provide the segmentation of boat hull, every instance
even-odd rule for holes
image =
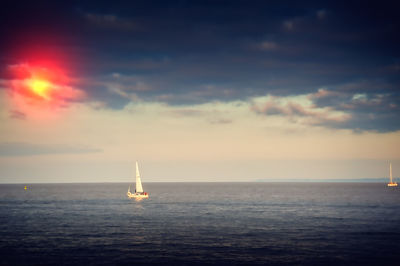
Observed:
[[[394,187],[399,185],[396,183],[388,183],[387,186],[390,187]]]
[[[132,193],[128,192],[127,194],[128,198],[132,198],[140,200],[143,199],[147,199],[149,198],[149,194],[145,192],[143,193]]]

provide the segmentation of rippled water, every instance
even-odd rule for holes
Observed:
[[[400,257],[400,188],[385,188],[385,184],[337,183],[145,183],[144,187],[150,194],[150,199],[139,202],[126,198],[127,184],[31,184],[26,192],[21,185],[0,185],[0,265],[84,265],[125,265],[130,264],[149,265],[295,265],[396,265]]]

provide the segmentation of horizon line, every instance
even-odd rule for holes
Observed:
[[[141,183],[204,183],[286,183],[290,182],[295,183],[385,183],[386,177],[380,178],[369,178],[347,179],[286,179],[279,180],[273,179],[260,179],[248,181],[147,181]],[[105,181],[97,182],[93,181],[75,182],[24,182],[0,182],[0,185],[8,185],[31,184],[112,184],[117,183],[132,184],[135,182],[125,181]]]

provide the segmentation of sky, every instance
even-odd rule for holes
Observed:
[[[392,1],[104,1],[16,1],[3,1],[0,10],[0,168],[0,183],[81,182],[131,182],[134,178],[134,162],[139,161],[143,182],[240,181],[301,179],[320,180],[388,177],[388,164],[392,161],[394,177],[400,175],[400,33],[399,4]]]

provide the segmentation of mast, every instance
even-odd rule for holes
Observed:
[[[390,183],[393,183],[392,176],[392,167],[390,162]]]
[[[142,184],[141,182],[139,170],[138,163],[136,160],[136,192],[141,193],[143,192]]]

